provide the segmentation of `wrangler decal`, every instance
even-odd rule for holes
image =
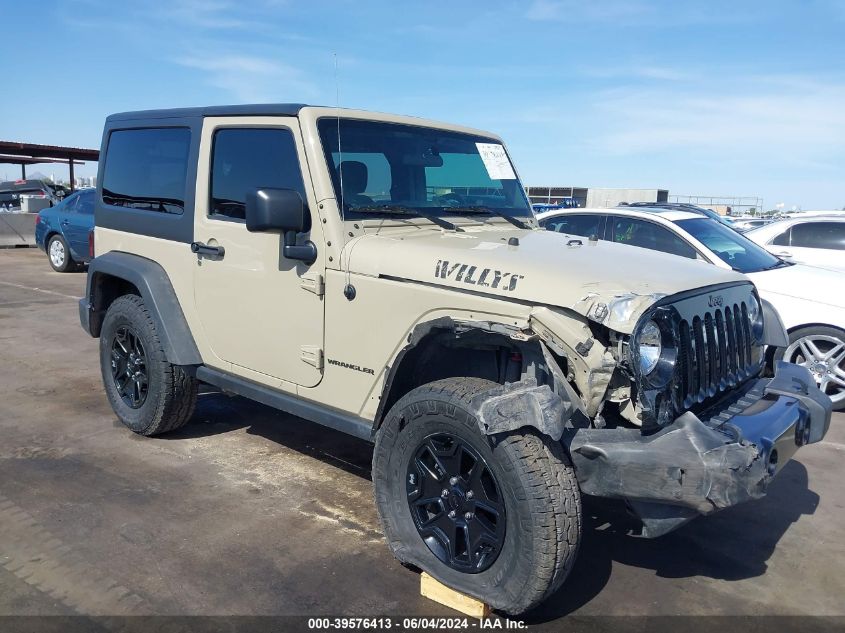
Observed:
[[[476,266],[460,263],[451,263],[447,260],[438,260],[435,269],[435,278],[446,279],[454,279],[454,281],[482,287],[488,287],[508,292],[515,290],[519,280],[525,276],[488,268],[480,269]]]
[[[374,370],[372,369],[332,359],[326,359],[329,364],[361,372],[367,374],[374,375]]]

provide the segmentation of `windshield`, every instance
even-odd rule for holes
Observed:
[[[744,273],[750,273],[775,268],[787,264],[734,230],[720,223],[704,218],[675,221],[678,225],[702,243],[711,251],[734,270]]]
[[[359,218],[377,214],[413,213],[423,215],[462,215],[476,211],[511,217],[532,217],[532,211],[503,146],[493,139],[433,128],[351,119],[323,118],[317,123],[321,141],[331,173],[338,202],[343,201],[345,218]]]

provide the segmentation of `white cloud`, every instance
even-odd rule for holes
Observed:
[[[237,17],[231,17],[228,13],[229,6],[225,3],[199,1],[195,0],[182,0],[163,13],[164,20],[175,20],[183,24],[204,29],[242,29],[254,27],[256,24]]]
[[[578,69],[579,74],[592,78],[605,79],[644,79],[662,81],[673,81],[677,82],[695,79],[698,75],[690,71],[671,67],[651,64],[641,64],[627,65],[615,64],[611,66],[583,66]]]
[[[513,119],[521,123],[522,139],[512,149],[520,149],[525,159],[520,161],[528,183],[548,182],[597,186],[661,186],[676,194],[760,195],[766,200],[767,209],[775,199],[810,208],[839,208],[844,203],[841,176],[845,167],[845,119],[841,113],[845,95],[845,75],[733,75],[723,69],[700,74],[695,80],[678,83],[655,82],[544,98],[542,102],[523,107]]]
[[[147,17],[153,17],[163,22],[174,21],[186,26],[206,30],[254,30],[267,31],[271,22],[280,15],[279,10],[288,5],[287,0],[251,0],[247,2],[240,2],[236,0],[169,0],[169,4],[154,13],[150,12],[145,4],[138,8]]]
[[[614,89],[599,94],[593,103],[596,115],[603,123],[601,131],[593,140],[597,148],[614,154],[634,154],[657,151],[716,152],[728,157],[738,155],[770,158],[779,154],[784,161],[823,161],[825,156],[840,156],[845,146],[845,120],[842,116],[842,104],[845,100],[845,83],[802,79],[766,77],[745,79],[707,88],[701,86],[641,89]]]
[[[283,101],[290,100],[299,101],[317,94],[316,86],[304,78],[304,74],[298,69],[273,59],[246,55],[221,55],[217,53],[207,53],[182,57],[175,60],[179,65],[205,72],[209,84],[227,91],[238,101],[249,102]]]
[[[528,10],[526,16],[533,20],[598,20],[619,19],[629,17],[637,17],[654,12],[652,6],[640,2],[628,0],[605,0],[594,2],[580,0],[534,0]]]
[[[688,2],[672,0],[532,0],[524,16],[530,20],[567,22],[577,29],[581,22],[612,22],[614,27],[635,26],[662,28],[706,24],[752,22],[759,21],[760,11],[773,11],[768,0],[746,0],[742,4],[732,0],[711,0],[707,2]]]

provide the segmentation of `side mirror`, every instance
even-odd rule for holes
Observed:
[[[311,265],[316,259],[317,255],[316,247],[310,240],[302,245],[296,245],[297,234],[307,229],[309,217],[306,206],[300,194],[294,190],[279,188],[257,188],[247,194],[245,200],[245,217],[247,230],[251,232],[279,231],[283,233],[283,257],[299,260]]]
[[[305,205],[300,194],[294,190],[277,188],[257,188],[247,194],[245,200],[245,216],[247,230],[251,232],[260,232],[277,230],[283,232],[300,232],[304,230],[306,221],[306,212]]]

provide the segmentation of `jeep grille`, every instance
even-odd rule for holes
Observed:
[[[677,397],[685,410],[739,384],[759,371],[761,354],[759,347],[753,344],[746,302],[742,301],[705,312],[691,318],[682,318],[677,325],[678,338]]]

